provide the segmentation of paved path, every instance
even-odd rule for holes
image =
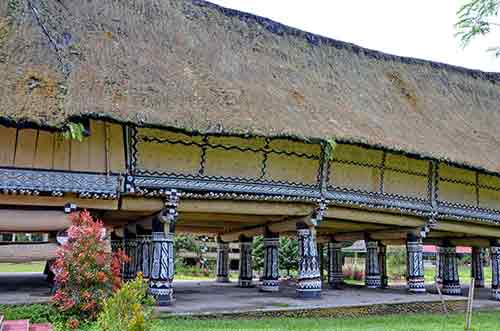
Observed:
[[[162,312],[177,314],[190,314],[232,312],[240,312],[260,310],[293,309],[309,308],[342,307],[365,305],[438,301],[440,297],[436,294],[412,295],[407,293],[404,288],[400,286],[382,290],[371,290],[355,286],[349,286],[342,290],[336,290],[324,289],[321,300],[299,300],[295,298],[295,289],[293,283],[285,283],[279,293],[264,293],[255,288],[238,288],[235,282],[226,284],[219,284],[207,281],[174,281],[176,304],[171,307],[161,308]],[[0,273],[0,304],[44,303],[50,301],[49,289],[43,275],[39,273]],[[490,289],[477,289],[475,297],[475,308],[500,309],[500,303],[489,300]],[[446,300],[466,299],[466,288],[463,297],[445,296]]]

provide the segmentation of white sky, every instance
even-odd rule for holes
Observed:
[[[473,42],[465,49],[461,48],[459,40],[454,37],[455,32],[456,12],[465,0],[303,0],[209,0],[222,6],[232,8],[266,17],[293,27],[325,36],[393,54],[437,61],[480,70],[500,72],[500,58],[495,58],[493,54],[485,50],[500,43],[500,38],[495,40],[494,35],[500,37],[500,34],[492,34]]]

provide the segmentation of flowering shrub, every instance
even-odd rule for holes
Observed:
[[[106,250],[106,244],[103,238],[104,228],[101,221],[93,219],[89,212],[85,211],[71,215],[72,225],[68,231],[68,241],[59,248],[54,266],[56,276],[55,280],[58,288],[53,298],[53,302],[58,309],[66,315],[74,317],[70,320],[70,327],[76,329],[78,325],[78,319],[95,319],[102,307],[102,301],[121,287],[121,264],[127,261],[127,257],[120,251],[113,255]]]
[[[105,301],[103,310],[100,314],[97,322],[99,331],[147,331],[151,330],[151,316],[153,312],[154,299],[147,294],[148,286],[140,273],[136,279],[123,285],[124,286]]]

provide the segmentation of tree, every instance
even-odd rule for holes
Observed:
[[[279,251],[280,265],[280,269],[286,270],[287,276],[290,276],[290,272],[297,270],[298,266],[299,259],[298,258],[299,254],[298,249],[298,243],[296,239],[292,239],[285,237],[281,237],[280,240]]]
[[[264,241],[263,236],[256,236],[253,241],[252,248],[252,266],[254,270],[258,273],[261,273],[263,269],[264,265],[264,256],[265,252],[264,245]]]
[[[492,32],[493,29],[500,27],[500,23],[497,18],[500,8],[500,0],[471,0],[471,1],[462,6],[457,13],[458,18],[458,22],[456,23],[457,35],[460,39],[464,47],[468,45],[472,40],[479,36],[484,36]],[[500,46],[495,46],[487,50],[494,52],[497,57],[500,56]]]

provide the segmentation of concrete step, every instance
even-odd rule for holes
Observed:
[[[41,323],[39,324],[34,324],[30,325],[29,330],[30,331],[53,331],[53,328],[51,324],[47,323]]]
[[[29,331],[29,321],[27,320],[19,320],[15,321],[4,321],[3,324],[3,330],[1,331]]]

